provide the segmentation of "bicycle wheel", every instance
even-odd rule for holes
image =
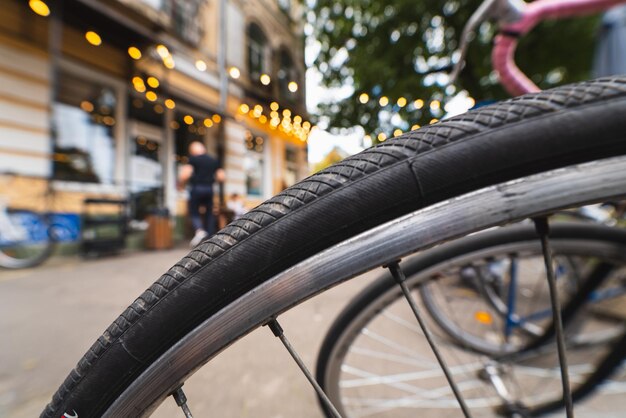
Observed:
[[[508,229],[503,232],[488,234],[450,247],[450,257],[439,259],[451,261],[460,254],[466,254],[480,249],[484,250],[460,265],[453,263],[448,266],[444,264],[437,272],[439,278],[419,286],[419,293],[425,308],[437,325],[462,346],[485,354],[494,355],[520,350],[531,340],[543,334],[551,323],[549,291],[545,276],[541,246],[531,224],[525,227]],[[563,224],[559,224],[550,237],[559,240],[570,238],[569,245],[562,250],[563,242],[554,248],[559,293],[564,303],[576,292],[584,279],[593,275],[601,254],[588,252],[584,244],[577,246],[575,242],[602,240],[603,235],[609,236],[605,241],[620,245],[624,238],[618,230]],[[407,273],[416,274],[427,265],[423,262],[419,266],[414,263],[407,267]],[[614,295],[619,296],[622,287],[620,283],[613,283]],[[445,257],[447,253],[438,253]]]
[[[53,240],[49,232],[50,228],[46,217],[31,211],[16,209],[9,209],[0,214],[0,267],[14,269],[33,267],[45,261],[50,255],[53,249]]]
[[[545,304],[545,276],[537,283],[537,270],[544,266],[540,245],[533,225],[517,225],[475,235],[443,245],[411,258],[401,265],[409,284],[429,314],[440,345],[475,417],[501,413],[505,416],[516,408],[533,417],[561,407],[560,375],[553,370],[556,364],[553,349],[547,351],[544,347],[523,351],[535,335],[520,330],[504,339],[506,324],[497,309],[481,291],[477,282],[486,276],[467,274],[515,259],[518,263],[518,316],[531,318],[539,336],[546,331],[551,319],[549,305]],[[421,331],[411,320],[412,315],[396,282],[386,273],[360,293],[341,313],[330,328],[321,347],[317,365],[317,379],[344,417],[373,416],[414,416],[418,407],[420,416],[449,416],[457,406],[451,391],[447,390],[437,364],[427,355],[421,355],[411,348],[426,345]],[[623,281],[626,276],[626,231],[596,225],[574,224],[556,224],[551,229],[551,242],[555,258],[567,258],[569,263],[577,264],[578,280],[594,279],[593,274],[603,262],[611,266],[611,273],[604,278],[603,288],[620,290],[597,300],[604,306],[591,306],[563,319],[567,323],[578,322],[575,331],[568,334],[568,355],[570,359],[576,400],[591,392],[590,384],[599,382],[599,376],[591,377],[624,332],[624,317],[611,310],[625,302]],[[494,386],[495,377],[511,396],[505,403]],[[623,396],[623,391],[614,390],[599,392],[604,396]],[[593,403],[615,405],[606,399],[595,398]],[[560,280],[566,284],[568,280],[564,273]],[[621,376],[611,382],[625,382]]]
[[[42,415],[53,418],[74,410],[83,416],[143,416],[181,384],[189,374],[238,338],[289,307],[334,284],[407,253],[487,227],[584,201],[598,201],[624,195],[621,176],[621,159],[611,159],[582,168],[571,165],[626,154],[626,121],[611,116],[626,111],[626,77],[606,79],[562,88],[500,103],[412,132],[347,159],[291,187],[244,216],[195,248],[136,300],[100,337],[64,382]],[[388,222],[419,221],[445,214],[447,220],[430,220],[428,231],[415,235],[400,233]],[[297,273],[314,260],[324,260],[323,266],[333,272]],[[563,194],[563,181],[576,182],[577,196]],[[461,210],[453,202],[432,206],[468,192]],[[367,242],[379,252],[351,251]],[[408,240],[397,247],[387,234],[395,231],[398,239]],[[541,186],[529,179],[505,185],[508,181],[534,175]],[[515,192],[519,186],[524,188],[525,199],[521,202]],[[493,197],[477,197],[476,191],[482,188]],[[361,234],[373,234],[371,238],[349,239]],[[325,258],[341,255],[342,259],[330,261]],[[288,286],[281,281],[289,274]],[[347,254],[337,249],[349,248]]]

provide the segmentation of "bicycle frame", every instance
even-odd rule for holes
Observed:
[[[510,337],[515,329],[521,329],[528,332],[525,328],[528,324],[532,324],[533,321],[545,319],[551,317],[551,312],[550,308],[542,309],[521,316],[516,312],[518,271],[518,261],[512,258],[510,264],[507,270],[509,276],[508,293],[504,306],[500,307],[493,305],[497,312],[503,316],[504,322],[504,334],[507,339]],[[614,298],[622,296],[626,293],[626,286],[620,285],[602,289],[593,288],[585,292],[584,300],[590,303],[599,303]],[[557,280],[564,274],[564,267],[558,264],[555,271]],[[492,303],[486,289],[482,290],[487,300]],[[496,279],[504,279],[498,271]],[[482,286],[487,285],[481,281]],[[602,277],[603,281],[607,277]],[[477,273],[482,276],[481,272]]]
[[[604,11],[615,5],[626,3],[624,0],[540,0],[527,4],[512,0],[495,0],[494,4],[501,6],[494,10],[500,27],[500,33],[495,37],[491,58],[493,67],[499,75],[501,84],[513,96],[540,91],[539,87],[526,76],[515,63],[514,55],[519,39],[530,31],[541,21],[551,19],[562,19],[570,17],[587,15]],[[514,11],[518,16],[513,22],[510,18]]]

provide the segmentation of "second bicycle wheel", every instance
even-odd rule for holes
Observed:
[[[547,330],[551,320],[541,248],[534,226],[527,224],[482,233],[435,248],[401,263],[408,284],[430,315],[431,328],[473,416],[509,416],[515,411],[532,416],[557,408],[561,402],[561,382],[554,348],[547,345],[523,352],[523,348]],[[351,302],[336,320],[324,340],[317,364],[317,378],[344,417],[408,417],[417,414],[422,417],[451,416],[458,406],[395,281],[388,272],[372,284]],[[585,281],[596,280],[599,266],[609,266],[602,285],[592,293],[599,296],[568,320],[568,353],[573,390],[579,392],[624,332],[624,315],[617,312],[626,300],[624,296],[626,272],[626,231],[594,225],[576,224],[555,224],[550,239],[560,275],[564,299]],[[481,289],[494,283],[479,283],[497,277],[508,279],[511,264],[516,264],[517,286],[516,317],[519,321],[510,333],[500,308]],[[577,415],[592,416],[625,395],[626,375],[615,376]],[[534,333],[522,328],[524,318],[531,322]],[[505,357],[497,354],[512,353]]]

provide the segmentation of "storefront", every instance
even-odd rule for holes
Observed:
[[[137,28],[111,14],[92,9],[80,0],[69,1],[60,17],[35,15],[22,1],[8,0],[0,12],[0,52],[5,59],[0,64],[0,169],[12,179],[0,182],[0,195],[12,206],[63,214],[82,215],[86,198],[128,200],[128,215],[139,227],[151,213],[168,213],[177,223],[176,230],[181,238],[185,233],[186,192],[177,188],[177,176],[181,166],[187,162],[187,148],[192,141],[205,143],[209,153],[220,159],[227,176],[221,197],[236,193],[244,197],[248,206],[254,206],[307,175],[306,137],[301,116],[276,118],[269,96],[260,100],[250,99],[234,80],[224,89],[224,71],[215,70],[215,61],[199,59],[201,48],[150,32],[144,18],[137,16]],[[251,112],[241,112],[242,106],[251,106]]]

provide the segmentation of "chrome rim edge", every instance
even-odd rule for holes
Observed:
[[[206,320],[172,347],[138,377],[106,411],[104,417],[133,416],[146,416],[190,374],[230,344],[264,323],[270,318],[331,287],[383,264],[444,242],[484,229],[568,207],[626,195],[626,156],[622,156],[558,169],[492,186],[444,201],[401,217],[351,238],[305,260],[261,284]]]

